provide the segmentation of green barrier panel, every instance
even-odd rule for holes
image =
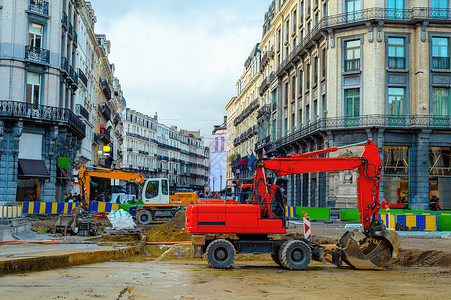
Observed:
[[[340,212],[340,220],[342,221],[355,222],[359,222],[359,218],[358,209],[341,209]]]
[[[302,212],[304,211],[309,215],[312,220],[329,220],[330,216],[329,212],[329,208],[306,207],[305,207],[296,207],[296,217],[301,219],[304,216]]]
[[[440,231],[451,231],[451,215],[448,215],[445,214],[437,216],[437,230]]]
[[[123,209],[123,210],[128,212],[130,211],[130,207],[133,206],[143,206],[143,202],[141,201],[136,201],[136,204],[119,204],[119,209]]]

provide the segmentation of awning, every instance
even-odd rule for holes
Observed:
[[[18,177],[24,179],[50,179],[50,175],[44,161],[42,160],[23,159],[19,159],[19,168]]]
[[[59,177],[63,179],[73,181],[73,175],[72,177],[68,168],[58,168],[59,170]]]

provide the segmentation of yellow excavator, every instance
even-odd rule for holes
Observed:
[[[140,174],[136,173],[97,167],[98,168],[88,168],[84,165],[80,167],[78,175],[80,186],[80,194],[86,210],[89,206],[90,198],[90,178],[93,177],[97,178],[114,179],[122,180],[135,183],[140,187],[143,204],[143,206],[138,206],[136,212],[136,218],[138,223],[146,225],[155,219],[165,219],[172,218],[181,207],[185,207],[191,203],[197,203],[198,195],[194,192],[186,192],[176,193],[170,197],[169,192],[169,184],[167,178],[146,178]]]

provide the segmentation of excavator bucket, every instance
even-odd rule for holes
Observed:
[[[341,238],[338,244],[341,254],[341,260],[347,264],[357,269],[385,269],[392,265],[392,259],[397,257],[401,240],[399,235],[393,231],[384,230],[378,232],[377,236],[371,238],[366,237],[358,243],[353,238],[353,232],[346,232]]]

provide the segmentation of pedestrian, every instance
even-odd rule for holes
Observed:
[[[71,193],[67,192],[65,194],[65,198],[64,202],[71,202],[68,200],[72,200],[72,196]]]
[[[435,211],[440,211],[441,209],[440,205],[439,204],[439,197],[438,197],[434,195],[431,200],[430,205],[430,210]]]
[[[383,201],[381,203],[381,209],[385,209],[389,208],[389,205],[385,198],[383,198]]]
[[[81,202],[81,198],[79,194],[76,193],[73,198],[75,202]]]

